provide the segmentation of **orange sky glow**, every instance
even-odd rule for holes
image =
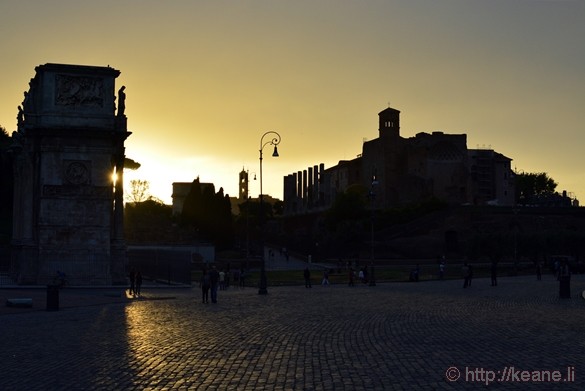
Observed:
[[[276,131],[282,136],[278,158],[271,158],[272,149],[264,149],[263,192],[282,199],[283,176],[323,162],[327,168],[361,153],[362,141],[378,138],[377,113],[389,105],[401,111],[401,136],[410,137],[419,132],[467,133],[468,148],[491,148],[513,159],[512,167],[524,172],[546,172],[559,183],[557,190],[566,190],[585,198],[584,168],[585,122],[585,2],[578,0],[409,0],[237,1],[215,0],[165,2],[144,0],[86,2],[57,0],[49,2],[0,0],[0,50],[2,61],[0,76],[0,124],[11,133],[16,127],[17,108],[37,65],[51,63],[108,66],[122,71],[115,88],[126,85],[128,128],[132,133],[126,143],[126,155],[143,166],[137,171],[126,171],[124,180],[139,179],[150,181],[151,195],[171,204],[172,182],[190,182],[197,177],[236,197],[239,171],[243,168],[259,174],[259,139],[265,131]],[[259,182],[249,183],[252,197],[259,194]]]

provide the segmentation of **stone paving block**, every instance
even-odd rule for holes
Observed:
[[[3,338],[0,365],[0,389],[15,390],[55,389],[170,390],[187,389],[232,390],[294,390],[479,389],[585,389],[585,367],[583,363],[585,320],[585,301],[578,296],[564,300],[558,299],[558,286],[552,277],[541,281],[526,277],[500,278],[498,287],[489,287],[489,279],[475,279],[471,288],[462,289],[460,281],[378,284],[374,287],[335,285],[328,288],[281,287],[271,288],[267,296],[257,295],[257,289],[230,289],[220,292],[218,304],[200,304],[198,289],[170,291],[163,296],[174,299],[154,300],[162,295],[146,291],[140,300],[114,301],[100,305],[67,307],[55,313],[41,311],[0,315],[0,334]],[[471,379],[469,374],[476,370],[498,372],[511,367],[527,371],[558,370],[566,372],[568,367],[574,367],[575,380],[558,383],[543,383],[495,380],[486,386],[485,380]],[[576,275],[571,283],[576,293],[585,289],[585,276]],[[459,374],[459,378],[449,380],[446,372],[451,368]]]

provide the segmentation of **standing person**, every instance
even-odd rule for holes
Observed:
[[[217,271],[215,266],[212,266],[212,269],[209,274],[210,274],[210,279],[211,287],[210,285],[212,303],[217,303],[217,294],[219,282],[219,272]]]
[[[354,280],[355,276],[353,268],[350,267],[349,270],[349,286],[353,287],[354,285]]]
[[[363,268],[359,270],[359,272],[358,277],[359,279],[363,284],[364,280],[364,273]]]
[[[128,276],[130,281],[129,292],[130,295],[134,295],[135,293],[135,282],[136,272],[134,268],[132,268],[129,273]]]
[[[141,272],[139,271],[138,270],[135,276],[135,294],[136,296],[140,296],[141,292],[142,278]]]
[[[559,288],[559,298],[570,298],[570,268],[568,263],[565,259],[560,263],[558,272]]]
[[[462,274],[464,279],[464,283],[463,288],[467,288],[469,286],[470,274],[470,270],[468,265],[467,262],[465,262],[462,268]]]
[[[536,274],[537,280],[539,280],[540,282],[542,274],[541,265],[540,261],[537,261],[536,264]]]
[[[245,270],[242,268],[240,272],[239,278],[240,280],[240,286],[244,288],[245,286],[245,276],[246,278]]]
[[[443,280],[444,278],[445,266],[445,262],[443,261],[441,261],[439,265],[439,279]]]
[[[304,270],[303,277],[304,275],[305,287],[307,288],[311,288],[310,271],[308,267],[308,265]]]
[[[223,269],[219,272],[219,289],[221,290],[225,290],[226,287],[225,282],[226,274]]]
[[[491,269],[490,267],[491,275],[491,286],[497,286],[497,263],[494,259],[491,264]]]
[[[327,269],[326,268],[323,272],[322,286],[329,286],[329,273]]]
[[[209,301],[209,291],[211,284],[210,280],[210,276],[207,270],[203,268],[203,272],[200,283],[200,287],[202,290],[202,302],[204,303],[208,303]]]
[[[473,268],[472,264],[469,264],[468,267],[468,284],[468,288],[469,286],[470,288],[473,277]]]

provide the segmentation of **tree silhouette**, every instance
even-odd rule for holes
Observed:
[[[545,173],[541,171],[541,173],[515,173],[516,189],[516,193],[517,201],[520,203],[530,202],[536,196],[548,194],[554,194],[557,186],[557,183]]]
[[[185,199],[181,216],[181,222],[183,226],[190,227],[198,231],[201,237],[210,241],[223,248],[231,246],[233,242],[234,231],[229,196],[224,195],[222,187],[216,194],[214,184],[201,184],[198,177],[193,183],[189,192]]]
[[[145,180],[130,180],[130,188],[126,196],[126,200],[129,202],[136,203],[143,202],[152,198],[149,193],[150,183]]]
[[[352,186],[344,192],[338,193],[332,206],[326,213],[326,225],[333,231],[342,221],[357,221],[361,220],[367,216],[366,212],[367,196],[367,190],[360,186]]]
[[[124,225],[126,240],[131,243],[174,243],[181,242],[181,233],[174,229],[172,217],[172,207],[154,199],[149,199],[141,202],[134,202],[126,205],[124,209],[125,221]]]

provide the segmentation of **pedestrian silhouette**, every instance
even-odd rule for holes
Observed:
[[[563,260],[560,264],[558,273],[559,287],[559,298],[571,298],[570,289],[570,280],[571,276],[570,267],[567,261]]]
[[[311,281],[310,279],[311,275],[310,271],[308,267],[307,266],[304,270],[303,277],[304,275],[305,287],[307,288],[311,288]]]
[[[211,297],[212,303],[217,303],[217,297],[219,282],[219,273],[217,270],[215,266],[213,266],[209,274],[210,278],[210,283]]]
[[[129,273],[128,276],[130,284],[128,292],[130,295],[134,295],[135,293],[135,282],[136,272],[134,268],[132,268]]]
[[[468,262],[465,262],[462,268],[462,274],[464,279],[464,283],[463,288],[467,288],[469,286],[470,282],[470,269],[467,263]]]
[[[140,271],[137,271],[135,275],[135,281],[134,292],[135,296],[140,296],[141,292],[142,280],[142,275]]]
[[[492,261],[490,270],[491,272],[491,286],[497,286],[497,263],[496,261]]]
[[[202,302],[204,303],[208,303],[209,301],[209,292],[211,284],[210,276],[206,269],[203,269],[203,272],[200,283],[200,287],[202,290]]]
[[[323,272],[322,286],[329,286],[329,273],[327,269],[326,268]]]

